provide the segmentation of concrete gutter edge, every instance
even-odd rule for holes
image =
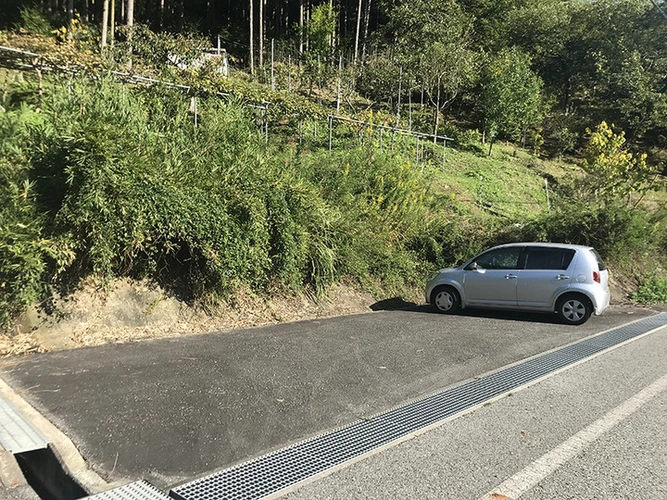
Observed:
[[[0,448],[0,482],[2,486],[7,489],[12,489],[21,486],[27,485],[27,482],[13,453]]]
[[[0,378],[0,396],[14,405],[32,425],[48,438],[50,446],[66,471],[74,479],[87,491],[91,494],[106,490],[116,485],[108,483],[94,471],[90,469],[73,442],[52,423],[33,407],[7,384],[4,380]]]

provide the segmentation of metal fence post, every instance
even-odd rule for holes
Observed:
[[[396,125],[397,128],[399,126],[400,114],[401,99],[402,81],[402,67],[403,66],[399,67],[399,83],[397,101]]]
[[[479,177],[479,205],[482,206],[482,191],[483,181],[483,177],[481,174]]]
[[[545,184],[545,188],[547,205],[547,210],[549,214],[551,207],[550,205],[549,188],[548,180],[545,178],[544,180]]]
[[[339,56],[338,76],[337,85],[337,92],[336,111],[339,112],[340,110],[340,106],[341,84],[341,80],[342,60],[342,56],[343,55]]]
[[[418,164],[419,162],[419,136],[416,136],[416,152],[415,163]]]
[[[331,115],[329,115],[329,152],[333,151],[332,150],[332,136],[333,120],[333,116]]]
[[[275,89],[274,65],[274,39],[272,39],[271,42],[271,90],[274,91]]]

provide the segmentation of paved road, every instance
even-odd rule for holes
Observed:
[[[296,440],[379,411],[524,358],[650,314],[647,310],[612,309],[581,327],[562,326],[545,316],[474,313],[446,318],[419,308],[412,311],[385,311],[363,315],[253,329],[57,352],[4,361],[0,366],[0,375],[70,437],[95,470],[110,480],[146,478],[163,488],[285,445]]]
[[[584,500],[655,500],[667,498],[667,329],[663,329],[572,368],[458,419],[449,422],[427,433],[351,465],[286,496],[286,500],[409,499],[489,499],[488,493],[501,493],[512,499],[533,500],[571,499]]]

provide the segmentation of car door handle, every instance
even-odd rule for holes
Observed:
[[[557,280],[566,280],[571,278],[567,275],[561,274],[556,277]]]
[[[518,277],[517,275],[513,274],[508,274],[504,277],[509,280],[510,279],[517,279]]]

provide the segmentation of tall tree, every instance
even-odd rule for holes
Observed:
[[[109,35],[110,43],[113,47],[115,36],[115,32],[116,20],[115,16],[116,12],[116,5],[115,0],[111,0],[110,7],[110,30]],[[121,5],[123,1],[121,0]]]
[[[132,66],[132,40],[134,21],[134,0],[127,0],[126,17],[127,35],[128,49],[130,56],[128,64],[129,68],[133,67]]]
[[[358,58],[359,42],[361,22],[362,6],[362,0],[359,0],[358,5],[356,23],[355,47],[354,50],[354,63],[356,64]]]
[[[126,9],[126,24],[130,29],[134,24],[134,0],[127,0]]]
[[[364,16],[364,29],[363,34],[362,53],[362,57],[361,55],[362,62],[365,61],[366,57],[367,42],[369,29],[370,16],[372,4],[372,0],[368,0],[367,5]]]
[[[249,0],[249,34],[250,32],[249,41],[249,56],[250,70],[251,74],[254,74],[254,0]]]
[[[70,29],[71,30],[73,18],[74,18],[74,0],[67,0],[67,17],[68,29]]]
[[[265,0],[259,0],[259,63],[260,69],[263,68],[264,43],[264,8],[263,8]]]
[[[542,119],[543,111],[542,89],[543,85],[542,80],[530,69],[530,57],[515,48],[503,50],[491,60],[484,71],[481,88],[481,112],[490,141],[489,155],[491,155],[494,141],[498,134],[503,134],[514,139],[518,139],[528,126],[538,123]]]
[[[303,54],[303,50],[304,18],[304,0],[299,0],[299,55],[302,56]]]
[[[102,26],[101,41],[101,49],[103,52],[107,44],[107,35],[109,16],[109,0],[103,0]]]
[[[448,108],[461,91],[475,81],[477,70],[476,61],[477,57],[472,47],[472,18],[463,11],[454,0],[412,0],[400,4],[391,11],[388,30],[394,38],[394,44],[391,48],[395,54],[397,64],[403,67],[407,77],[421,86],[425,91],[427,99],[435,107],[434,129],[437,129],[439,112]]]

